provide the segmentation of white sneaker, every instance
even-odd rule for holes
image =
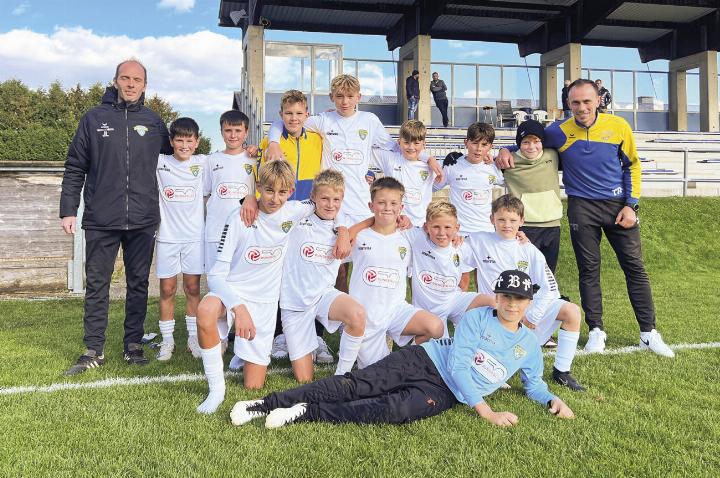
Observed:
[[[254,411],[249,411],[246,409],[252,406],[261,404],[264,400],[251,400],[247,401],[238,401],[233,407],[230,414],[232,424],[236,426],[244,425],[254,419],[266,416],[268,412]]]
[[[650,332],[640,332],[640,349],[647,349],[659,355],[672,358],[676,357],[673,350],[664,342],[660,334],[654,329]]]
[[[603,353],[605,349],[605,342],[608,335],[601,329],[596,327],[591,330],[588,335],[588,340],[583,350],[587,353]]]
[[[201,348],[199,344],[198,337],[196,336],[188,336],[187,347],[188,352],[190,352],[194,358],[201,358],[201,351],[200,353]]]
[[[316,363],[325,364],[329,364],[334,362],[334,358],[327,345],[323,338],[318,336],[317,339],[319,344],[317,349],[313,353],[313,361]]]
[[[289,356],[287,348],[287,345],[284,334],[281,334],[274,338],[271,353],[271,357],[274,359],[287,359]]]
[[[234,354],[229,364],[229,369],[234,371],[241,370],[244,366],[244,362],[241,358]]]
[[[288,408],[278,408],[271,411],[268,415],[265,422],[265,427],[270,429],[282,427],[295,421],[306,413],[307,407],[307,403],[300,403]]]
[[[159,361],[169,361],[172,357],[174,350],[175,344],[170,342],[164,342],[164,341],[160,343],[159,353],[157,353],[156,358]]]

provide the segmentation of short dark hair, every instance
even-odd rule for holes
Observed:
[[[592,86],[596,93],[599,95],[599,89],[597,85],[594,80],[584,79],[580,78],[575,80],[569,85],[568,92],[575,87],[580,87],[584,85],[588,85]]]
[[[401,193],[401,196],[404,196],[405,192],[405,188],[401,182],[394,178],[389,176],[385,176],[373,182],[370,188],[371,201],[373,200],[377,192],[381,190],[387,189],[397,191]]]
[[[479,122],[475,122],[468,127],[467,132],[466,139],[470,141],[486,140],[490,143],[493,143],[495,138],[495,131],[492,125],[487,123]]]
[[[124,64],[128,63],[133,62],[139,65],[143,69],[145,78],[145,83],[147,86],[147,70],[145,66],[143,65],[141,61],[135,58],[130,58],[119,63],[116,67],[116,71],[114,77],[112,78],[116,81],[119,74],[119,70]]]
[[[511,194],[506,194],[499,197],[491,203],[491,211],[493,215],[499,211],[503,209],[518,214],[522,218],[524,218],[524,206],[521,200]]]
[[[224,124],[232,126],[244,125],[245,129],[249,129],[249,119],[247,115],[237,110],[230,110],[223,113],[220,118],[220,127],[222,128]]]
[[[177,136],[194,136],[199,139],[199,127],[195,120],[191,118],[187,117],[182,117],[175,120],[170,124],[169,131],[171,140]]]

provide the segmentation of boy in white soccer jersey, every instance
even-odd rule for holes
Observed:
[[[524,208],[521,200],[507,193],[493,202],[491,220],[497,232],[476,232],[469,235],[465,240],[472,252],[467,264],[478,269],[477,286],[479,293],[490,293],[493,289],[493,281],[501,271],[513,268],[526,272],[540,288],[532,304],[528,309],[523,324],[534,331],[539,343],[544,344],[559,326],[557,350],[552,375],[554,381],[575,391],[585,390],[570,373],[578,342],[581,319],[580,309],[577,305],[561,299],[555,278],[541,252],[532,243],[520,244],[516,239],[519,228],[523,225]]]
[[[183,287],[186,298],[186,314],[185,319],[188,332],[188,347],[192,348],[196,340],[196,320],[197,308],[200,301],[200,277],[204,270],[204,213],[203,190],[206,159],[203,155],[193,155],[198,145],[199,127],[192,118],[177,118],[169,127],[173,155],[159,155],[156,173],[159,191],[161,220],[157,235],[156,256],[156,274],[160,281],[160,317],[159,324],[162,340],[156,358],[161,361],[170,361],[175,348],[174,335],[175,322],[174,318],[175,298],[177,287],[177,274],[183,273]]]
[[[364,339],[357,357],[358,367],[363,368],[381,359],[390,353],[386,339],[386,334],[402,347],[414,339],[419,344],[433,338],[442,337],[444,330],[443,324],[437,316],[413,306],[405,302],[407,283],[406,279],[412,256],[410,243],[398,229],[397,221],[403,208],[402,199],[404,192],[404,186],[394,178],[384,177],[374,182],[370,188],[371,201],[368,206],[374,215],[374,221],[371,227],[361,230],[357,235],[351,255],[353,270],[350,282],[350,295],[365,307],[367,316]]]
[[[464,143],[467,149],[467,153],[457,159],[456,163],[445,166],[443,180],[434,186],[436,190],[448,185],[450,190],[449,198],[451,203],[457,208],[458,218],[460,225],[460,234],[465,236],[472,232],[483,231],[494,232],[490,219],[493,186],[504,184],[502,173],[489,158],[495,137],[494,129],[491,124],[477,122],[469,125]],[[470,278],[469,274],[465,272],[460,286],[462,290],[467,290]]]
[[[249,195],[255,197],[255,170],[256,160],[249,155],[245,148],[245,141],[248,133],[249,119],[244,113],[236,110],[228,110],[220,116],[220,127],[225,149],[212,154],[208,157],[205,179],[205,190],[208,195],[205,234],[205,273],[209,272],[215,262],[217,251],[223,228],[230,214],[238,208],[242,199]],[[219,322],[221,339],[226,348],[228,331],[226,322]],[[189,341],[191,351],[196,358],[200,357],[200,347],[195,336],[193,342]],[[230,368],[235,368],[241,364],[237,363]]]
[[[330,87],[330,99],[334,102],[335,111],[321,113],[307,119],[304,125],[306,129],[320,134],[323,138],[322,159],[322,169],[336,169],[342,173],[345,181],[345,194],[342,210],[342,222],[348,226],[355,224],[371,216],[368,212],[366,206],[370,200],[368,185],[365,178],[371,163],[373,146],[389,150],[396,148],[397,144],[389,135],[376,115],[372,113],[356,110],[361,98],[359,81],[351,75],[343,74],[332,79]],[[268,159],[276,159],[283,156],[278,143],[283,130],[283,122],[275,121],[268,132],[269,142],[268,149],[265,154]],[[347,277],[348,267],[345,263],[340,269],[336,285],[340,290],[347,291]],[[434,159],[424,158],[436,173],[442,174],[441,169]]]
[[[336,230],[334,220],[341,207],[344,191],[343,176],[337,171],[327,169],[321,172],[314,179],[310,196],[316,207],[315,213],[301,220],[290,236],[280,294],[281,318],[294,375],[299,382],[307,382],[313,379],[313,352],[319,347],[315,324],[316,318],[331,334],[344,324],[340,341],[336,374],[343,374],[351,370],[361,345],[365,329],[365,309],[347,294],[333,288],[341,261],[333,256],[333,249],[336,243]]]
[[[224,399],[225,386],[218,321],[229,310],[228,321],[234,321],[235,331],[234,353],[244,361],[244,387],[251,389],[263,388],[270,357],[283,263],[290,232],[301,219],[311,214],[315,208],[311,202],[286,201],[293,191],[294,175],[292,168],[286,161],[274,161],[266,164],[260,171],[257,186],[260,195],[259,202],[260,214],[258,220],[250,226],[245,226],[238,213],[230,214],[221,234],[216,261],[208,275],[209,294],[204,297],[198,309],[198,333],[203,364],[209,387],[208,398],[196,409],[201,413],[213,413]],[[337,242],[349,240],[344,229],[342,238]]]
[[[289,390],[269,394],[264,399],[237,402],[230,413],[232,423],[237,426],[245,424],[256,418],[266,417],[265,428],[278,428],[295,422],[322,421],[334,423],[393,424],[407,423],[440,414],[461,402],[473,408],[479,416],[496,426],[505,427],[516,425],[520,419],[509,411],[495,412],[484,400],[519,370],[522,375],[526,395],[559,418],[572,419],[575,414],[561,399],[551,393],[542,378],[543,358],[536,337],[520,322],[533,296],[534,287],[527,274],[516,270],[503,271],[495,282],[497,310],[487,307],[471,310],[459,325],[454,339],[431,340],[419,346],[408,347],[395,352],[371,366],[343,376],[333,376]]]
[[[405,191],[403,198],[403,213],[410,218],[413,226],[420,227],[424,224],[427,206],[432,201],[433,185],[435,174],[426,163],[419,160],[420,155],[425,148],[426,127],[419,120],[408,120],[400,127],[398,142],[401,152],[378,149],[373,149],[375,164],[385,176],[393,177],[403,184]]]

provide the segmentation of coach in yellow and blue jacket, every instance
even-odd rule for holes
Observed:
[[[632,131],[628,123],[620,117],[598,112],[600,99],[597,85],[591,80],[578,79],[569,86],[569,104],[574,117],[553,123],[545,129],[544,148],[558,149],[564,184],[568,199],[568,218],[570,225],[570,233],[579,272],[579,285],[582,305],[589,328],[589,336],[585,352],[602,352],[605,348],[606,334],[603,329],[600,277],[600,242],[603,231],[613,248],[626,278],[628,294],[640,329],[640,347],[668,357],[673,357],[674,353],[664,342],[655,328],[655,311],[650,284],[642,258],[638,215],[641,182],[641,168]],[[498,156],[497,163],[500,168],[513,167],[512,155],[504,148]]]

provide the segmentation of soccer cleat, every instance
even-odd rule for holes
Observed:
[[[199,344],[197,336],[189,336],[187,343],[187,351],[191,353],[194,358],[201,358],[201,351],[200,353],[201,348]]]
[[[159,361],[169,361],[172,357],[173,351],[174,353],[175,344],[170,342],[164,342],[164,341],[160,343],[159,351],[156,355],[156,359]]]
[[[271,357],[274,359],[287,359],[289,356],[287,348],[287,345],[284,334],[281,334],[274,338],[271,353]]]
[[[133,365],[138,365],[143,366],[148,364],[149,360],[145,357],[142,345],[138,344],[128,344],[128,349],[124,353],[124,359],[128,364]]]
[[[319,344],[317,349],[313,353],[313,361],[316,363],[325,364],[329,364],[334,362],[334,358],[327,345],[323,338],[318,336],[317,339]]]
[[[239,357],[237,355],[233,355],[233,356],[229,364],[229,369],[235,371],[243,369],[244,365],[244,361]]]
[[[570,389],[574,391],[581,392],[587,390],[582,385],[578,383],[576,379],[573,377],[569,371],[565,372],[562,372],[553,367],[552,376],[553,380],[557,383]]]
[[[102,366],[105,362],[104,355],[99,355],[93,350],[87,349],[85,353],[78,358],[77,362],[68,369],[64,374],[67,376],[73,376],[84,372],[89,369]]]
[[[605,348],[605,341],[608,335],[601,329],[596,327],[591,330],[588,335],[588,340],[583,350],[587,353],[600,353],[604,352]]]
[[[249,410],[247,409],[254,406],[262,404],[264,400],[251,400],[247,401],[238,401],[233,407],[230,414],[232,424],[236,426],[244,425],[254,419],[263,417],[269,414],[268,412]]]
[[[552,349],[557,348],[557,343],[551,338],[549,338],[542,346],[543,348]]]
[[[289,408],[278,408],[271,411],[268,415],[265,422],[265,427],[269,429],[278,428],[287,425],[296,421],[303,416],[304,416],[307,410],[307,403],[299,403]]]
[[[640,348],[649,350],[659,355],[671,358],[675,357],[673,350],[664,342],[660,334],[654,329],[650,332],[641,332],[640,337]]]

